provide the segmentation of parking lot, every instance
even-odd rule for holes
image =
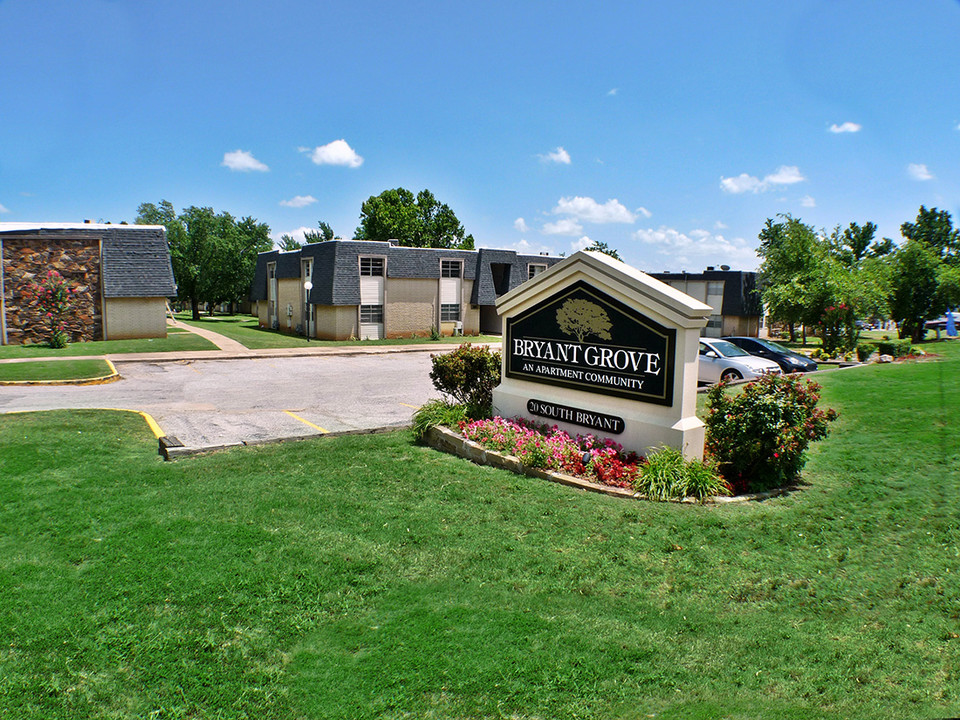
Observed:
[[[0,412],[77,408],[118,408],[146,412],[154,418],[166,435],[177,437],[187,447],[195,448],[406,425],[417,407],[438,394],[429,379],[430,363],[429,351],[388,354],[337,356],[275,357],[221,360],[183,360],[171,362],[116,362],[123,380],[100,386],[0,387]]]

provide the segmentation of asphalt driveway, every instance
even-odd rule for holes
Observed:
[[[116,363],[123,380],[100,386],[0,387],[0,412],[76,408],[119,408],[146,412],[154,418],[166,435],[175,436],[187,447],[196,448],[306,436],[335,432],[407,425],[417,407],[438,394],[429,379],[430,355],[427,351],[384,354],[323,355],[215,360],[182,360],[171,362],[128,362]]]

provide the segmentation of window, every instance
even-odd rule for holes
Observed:
[[[441,322],[455,322],[460,320],[460,304],[441,304],[440,317]]]
[[[441,260],[441,277],[446,278],[460,278],[461,274],[462,262],[459,260]]]
[[[707,296],[722,296],[724,291],[724,281],[709,281],[707,284]]]
[[[372,257],[360,257],[360,276],[384,276],[384,258]]]
[[[722,315],[714,314],[710,316],[706,325],[707,328],[722,328]]]
[[[537,275],[545,271],[548,267],[544,264],[528,264],[528,279],[532,279]]]
[[[383,323],[383,305],[360,305],[360,322],[367,324],[378,323]]]

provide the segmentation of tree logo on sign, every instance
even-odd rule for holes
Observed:
[[[611,340],[610,331],[612,324],[606,311],[598,305],[583,299],[569,299],[558,309],[556,317],[557,325],[561,332],[576,337],[578,342],[583,343],[586,336],[594,335],[603,340]]]

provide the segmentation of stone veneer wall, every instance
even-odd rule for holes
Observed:
[[[47,341],[47,326],[34,301],[24,297],[24,291],[43,279],[50,270],[56,270],[66,279],[71,292],[70,311],[66,319],[66,330],[71,342],[97,340],[102,339],[101,288],[101,253],[99,240],[82,239],[8,238],[2,239],[2,270],[4,281],[4,311],[8,344],[42,343]]]

